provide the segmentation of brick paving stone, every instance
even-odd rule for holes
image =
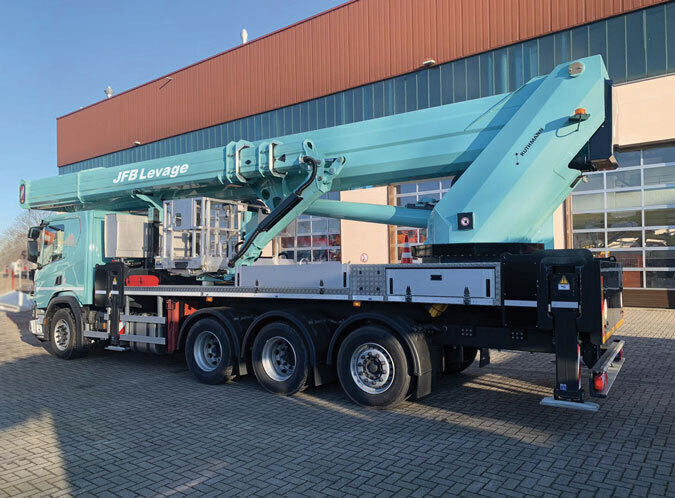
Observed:
[[[626,340],[626,363],[610,395],[596,415],[541,407],[538,400],[550,394],[554,379],[552,356],[493,351],[491,365],[481,370],[475,365],[459,375],[440,379],[430,397],[383,412],[365,409],[352,404],[336,385],[319,387],[290,398],[268,395],[250,376],[219,387],[199,384],[191,377],[181,356],[156,357],[132,353],[96,352],[80,360],[62,361],[50,356],[28,332],[28,316],[0,313],[0,497],[9,496],[252,496],[620,496],[675,496],[675,361],[675,311],[628,309],[620,337]]]

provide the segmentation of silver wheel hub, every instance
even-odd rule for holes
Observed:
[[[351,375],[357,386],[363,391],[370,394],[380,394],[384,392],[392,385],[395,374],[394,364],[391,356],[385,348],[378,344],[372,343],[367,343],[359,346],[353,353],[351,357],[350,364]]]
[[[60,351],[65,351],[67,348],[70,341],[70,337],[71,331],[68,322],[64,319],[60,319],[55,325],[53,334],[54,336],[54,341],[56,348]]]
[[[278,336],[268,339],[263,347],[262,354],[262,365],[267,375],[274,380],[280,382],[288,380],[294,374],[296,363],[296,356],[294,348],[289,341],[282,337]]]
[[[201,370],[208,372],[215,370],[220,365],[222,358],[222,345],[218,337],[212,331],[203,331],[198,335],[193,349],[195,361]]]

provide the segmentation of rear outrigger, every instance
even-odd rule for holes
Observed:
[[[480,355],[480,367],[490,363],[489,348],[556,354],[556,383],[552,397],[543,403],[597,410],[597,405],[586,402],[580,363],[590,367],[589,395],[606,396],[622,364],[623,342],[610,339],[623,320],[621,265],[611,258],[594,258],[588,250],[549,250],[542,243],[552,214],[587,172],[614,167],[611,138],[611,88],[601,57],[591,57],[558,66],[550,75],[533,79],[516,92],[258,142],[239,140],[220,148],[111,168],[100,168],[20,184],[20,202],[23,206],[60,212],[29,232],[29,256],[37,263],[31,331],[57,356],[69,360],[97,347],[165,354],[184,351],[189,368],[199,381],[214,384],[253,372],[262,386],[273,393],[291,394],[338,379],[349,397],[363,406],[390,407],[411,396],[417,399],[430,393],[436,376],[463,371]],[[367,265],[332,262],[305,265],[263,256],[263,249],[300,214],[427,228],[428,243],[412,248],[418,263]],[[423,179],[454,175],[451,191],[438,203],[397,207],[323,200],[325,192]]]

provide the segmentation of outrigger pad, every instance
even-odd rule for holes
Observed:
[[[540,405],[547,406],[559,408],[566,408],[573,409],[581,411],[593,412],[597,412],[599,410],[599,406],[597,403],[589,402],[575,402],[571,401],[557,400],[552,397],[545,397],[540,401]]]

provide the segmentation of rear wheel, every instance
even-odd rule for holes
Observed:
[[[80,356],[84,353],[77,346],[77,335],[79,332],[75,319],[69,308],[63,308],[56,311],[53,315],[50,321],[50,325],[48,349],[54,355],[62,359],[72,359]]]
[[[338,354],[338,375],[342,386],[347,395],[355,402],[364,406],[383,408],[391,407],[406,399],[411,383],[411,377],[408,371],[408,361],[402,345],[394,335],[383,327],[368,325],[354,331],[343,341]]]
[[[304,389],[307,385],[309,374],[309,358],[307,346],[300,332],[287,322],[275,322],[264,326],[255,338],[252,350],[253,369],[257,379],[263,388],[275,394],[292,395]]]
[[[200,320],[192,326],[188,334],[185,351],[188,366],[193,374],[200,382],[208,384],[218,384],[233,378],[233,362],[234,356],[230,338],[224,327],[216,320],[209,318]]]

